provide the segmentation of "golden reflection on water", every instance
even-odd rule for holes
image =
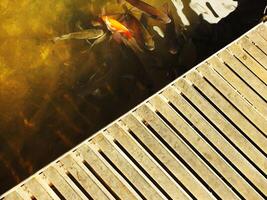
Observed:
[[[14,118],[18,117],[18,113],[23,113],[28,107],[32,108],[35,103],[40,105],[40,100],[46,96],[50,96],[57,91],[60,73],[64,73],[69,79],[73,79],[72,70],[80,66],[75,66],[75,60],[78,60],[80,47],[83,43],[78,41],[78,51],[74,53],[71,47],[71,41],[54,44],[49,40],[58,35],[74,31],[73,28],[76,19],[79,15],[83,15],[80,20],[85,20],[86,14],[88,15],[88,23],[93,11],[98,10],[95,4],[90,3],[90,1],[72,1],[68,0],[60,1],[53,0],[45,1],[21,0],[10,1],[8,0],[2,0],[0,6],[0,17],[1,21],[0,26],[0,90],[1,128],[13,122]],[[33,97],[39,96],[34,102]],[[104,4],[99,1],[99,5]]]
[[[85,27],[90,27],[90,20],[100,15],[103,6],[107,7],[108,12],[117,13],[122,11],[114,1],[96,0],[80,0],[76,1],[70,0],[47,0],[43,1],[37,0],[0,0],[0,7],[0,134],[0,138],[4,146],[0,156],[6,168],[13,167],[10,171],[20,171],[28,171],[22,175],[14,175],[16,181],[37,169],[51,159],[45,156],[58,156],[58,152],[53,154],[55,146],[60,146],[59,141],[69,148],[90,132],[90,127],[94,130],[97,125],[105,122],[101,108],[89,102],[85,103],[83,98],[77,97],[73,88],[77,81],[96,72],[106,77],[106,72],[111,69],[118,73],[124,63],[120,64],[120,53],[112,51],[105,46],[98,49],[94,52],[87,52],[88,44],[84,41],[65,41],[54,44],[51,39],[56,36],[71,32],[77,31],[76,23],[80,22]],[[114,87],[116,77],[109,75],[107,81],[100,78],[93,83],[112,94],[114,93]],[[145,89],[139,84],[138,94]],[[17,168],[11,165],[14,162],[18,162]],[[5,148],[11,149],[11,153],[5,152]],[[91,85],[86,85],[84,87],[90,89]],[[109,100],[116,102],[116,97]],[[110,102],[103,102],[104,107]],[[59,147],[61,154],[64,149]],[[91,119],[99,121],[94,123]],[[154,3],[163,1],[153,1]]]
[[[10,126],[16,126],[20,118],[24,121],[26,117],[30,120],[33,116],[27,113],[28,109],[32,109],[33,104],[40,104],[40,97],[47,95],[52,95],[56,88],[59,71],[63,67],[62,64],[71,58],[70,48],[68,43],[63,43],[56,46],[48,40],[60,31],[69,31],[68,23],[70,16],[70,6],[68,6],[67,1],[38,1],[25,0],[21,1],[1,1],[1,6],[0,40],[1,44],[0,49],[0,95],[1,123],[2,133]],[[12,137],[7,132],[1,137]],[[33,98],[39,96],[38,100]],[[18,139],[23,141],[23,138]]]

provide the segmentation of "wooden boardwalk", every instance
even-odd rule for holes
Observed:
[[[62,199],[74,200],[83,199],[121,199],[125,200],[138,199],[229,199],[266,199],[267,193],[267,24],[262,23],[222,50],[206,60],[134,109],[101,131],[2,196],[0,199],[11,200],[26,200],[35,199],[39,200]]]

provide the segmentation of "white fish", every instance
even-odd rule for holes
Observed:
[[[104,35],[104,31],[101,29],[87,29],[79,32],[75,32],[67,34],[57,37],[53,38],[54,43],[55,42],[65,40],[75,39],[82,40],[92,40],[97,39],[102,36]]]

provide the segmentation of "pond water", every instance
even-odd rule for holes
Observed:
[[[68,40],[56,42],[51,42],[54,37],[84,29],[94,28],[94,23],[104,13],[108,15],[125,16],[123,6],[118,4],[117,0],[58,0],[0,0],[0,142],[0,194],[15,185],[91,135],[101,128],[127,111],[192,67],[196,64],[248,30],[259,22],[266,3],[264,0],[255,0],[252,5],[249,0],[231,1],[238,7],[233,7],[230,0],[225,1],[225,5],[232,13],[221,20],[216,20],[218,11],[206,10],[213,13],[214,24],[210,24],[204,8],[193,10],[190,6],[190,1],[185,0],[180,2],[176,0],[171,1],[155,0],[145,1],[158,8],[163,10],[165,1],[169,4],[169,14],[173,19],[171,24],[165,24],[154,19],[147,17],[146,26],[155,43],[155,50],[151,51],[142,46],[142,51],[135,52],[131,48],[116,40],[103,24],[101,28],[107,33],[107,39],[91,48],[89,42],[85,40]],[[183,7],[179,16],[173,2],[182,3]],[[132,9],[131,13],[140,21],[141,12],[137,9]],[[164,39],[153,29],[166,33]],[[202,17],[198,15],[204,9]],[[168,31],[174,26],[174,32]]]

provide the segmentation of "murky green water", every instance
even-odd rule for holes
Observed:
[[[96,46],[91,51],[87,42],[82,40],[75,40],[52,43],[51,38],[70,32],[78,31],[77,24],[80,24],[84,29],[92,27],[91,21],[101,14],[101,10],[105,6],[110,14],[123,12],[122,8],[117,5],[116,1],[96,0],[47,0],[43,1],[35,0],[0,0],[0,7],[0,143],[0,193],[28,176],[64,152],[91,135],[97,130],[135,105],[188,69],[198,61],[233,38],[230,33],[224,37],[224,41],[218,39],[208,48],[211,32],[200,33],[196,32],[179,46],[179,54],[175,55],[170,54],[165,41],[155,34],[156,50],[152,52],[146,51],[136,54],[128,48],[112,40],[108,40]],[[153,5],[160,7],[164,2],[160,0],[150,0]],[[198,31],[211,27],[207,24],[203,24]],[[180,17],[174,16],[175,22],[178,27]],[[244,30],[257,22],[248,22]],[[206,37],[197,37],[194,41],[194,35]],[[231,23],[229,23],[228,29],[231,30]]]

